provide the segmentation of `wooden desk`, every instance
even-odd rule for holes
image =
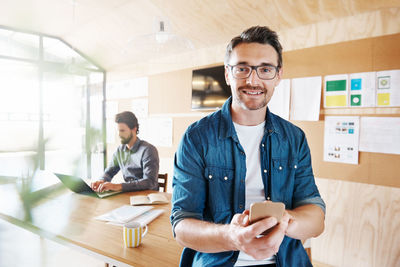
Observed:
[[[76,248],[113,265],[122,266],[178,266],[182,249],[173,238],[169,217],[171,204],[158,205],[154,208],[160,208],[166,211],[148,225],[148,233],[144,238],[141,245],[136,248],[125,248],[122,239],[122,227],[107,224],[92,218],[129,203],[129,196],[137,194],[147,194],[153,191],[132,192],[116,195],[102,199],[77,194],[63,189],[57,194],[46,195],[32,207],[27,207],[21,200],[16,190],[15,184],[0,185],[0,217],[14,224],[27,229],[39,235],[70,247]]]

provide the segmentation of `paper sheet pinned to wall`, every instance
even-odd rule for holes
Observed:
[[[106,90],[107,90],[106,99],[121,99],[139,97],[143,97],[148,96],[148,77],[143,77],[139,78],[132,79],[112,82],[107,83]]]
[[[290,94],[290,79],[284,79],[282,80],[281,80],[279,85],[275,88],[274,93],[269,103],[268,102],[268,107],[271,112],[289,121]]]
[[[132,102],[131,106],[131,110],[136,116],[137,117],[147,117],[148,115],[148,98],[140,98],[136,99],[133,99]]]
[[[360,142],[360,151],[369,152],[381,153],[400,154],[400,118],[396,117],[361,117]]]
[[[359,138],[359,128],[360,122],[359,117],[353,116],[325,116],[324,139],[324,161],[333,162],[353,164],[358,164]]]
[[[291,101],[290,120],[318,121],[319,117],[321,97],[321,92],[322,76],[317,76],[313,77],[300,78],[292,79]]]
[[[337,107],[348,107],[347,101],[348,89],[348,74],[341,74],[339,75],[331,75],[325,76],[324,83],[324,108]]]
[[[377,97],[376,106],[400,106],[400,70],[390,70],[386,71],[380,71],[376,73],[377,93]]]
[[[350,92],[349,101],[349,106],[354,107],[375,107],[376,86],[375,82],[376,72],[365,72],[363,73],[353,73],[349,75],[349,83],[350,87],[349,94]]]
[[[173,125],[172,118],[168,117],[152,117],[150,118],[143,118],[140,123],[140,130],[139,137],[142,139],[147,141],[155,146],[172,147],[173,139]]]

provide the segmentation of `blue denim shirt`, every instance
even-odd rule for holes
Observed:
[[[231,99],[230,97],[220,110],[192,124],[185,133],[175,155],[171,222],[174,230],[177,223],[186,218],[192,218],[222,224],[229,224],[234,214],[243,212],[245,207],[245,196],[246,156],[235,131],[230,113]],[[299,206],[310,203],[318,205],[325,211],[325,205],[315,184],[311,163],[310,151],[303,131],[289,122],[271,113],[267,110],[264,136],[260,145],[261,161],[261,170],[266,200],[270,196],[272,201],[285,203],[287,209],[293,209]],[[185,248],[181,260],[181,265],[186,266],[191,263],[195,266],[233,266],[237,259],[239,251],[232,251],[217,253],[204,253]],[[312,266],[300,241],[285,236],[283,241],[275,258],[277,266]]]

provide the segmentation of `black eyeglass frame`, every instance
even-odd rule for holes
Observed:
[[[229,67],[232,74],[235,79],[246,79],[250,77],[254,69],[256,73],[258,78],[264,80],[271,80],[275,78],[278,72],[280,67],[279,66],[275,66],[270,64],[264,64],[256,66],[249,65],[245,64],[241,64],[231,65],[228,64],[225,66]],[[262,67],[264,67],[267,66],[275,68],[275,75],[271,78],[267,79],[263,78],[261,78],[258,72],[257,68]],[[238,66],[244,66],[252,68],[247,77],[239,78],[235,77],[235,76],[232,71],[233,69],[233,67],[237,67]]]

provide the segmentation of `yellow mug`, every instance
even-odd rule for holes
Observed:
[[[136,222],[132,222],[124,224],[123,229],[123,238],[125,247],[135,247],[139,246],[141,242],[143,237],[147,234],[148,229],[147,225],[143,226],[140,223]]]

